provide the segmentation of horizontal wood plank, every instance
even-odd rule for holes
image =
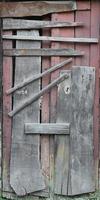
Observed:
[[[34,16],[42,16],[50,13],[72,11],[76,10],[76,2],[72,1],[63,1],[65,2],[59,1],[60,2],[53,1],[55,2],[49,1],[35,1],[31,2],[4,2],[0,3],[0,13],[1,17],[17,17]]]
[[[65,65],[71,62],[72,62],[72,58],[70,58],[53,66],[47,70],[42,73],[38,74],[32,76],[27,79],[24,79],[26,80],[16,85],[12,88],[9,89],[9,90],[5,93],[10,94],[19,89],[25,86],[30,83],[35,81],[43,77],[56,70],[59,69]]]
[[[58,49],[44,48],[40,48],[42,49],[4,49],[3,52],[3,56],[11,57],[12,56],[20,57],[21,55],[21,57],[24,56],[22,57],[26,56],[24,57],[29,56],[46,56],[44,57],[49,56],[68,56],[66,57],[73,56],[71,57],[76,56],[83,56],[84,54],[85,53],[81,51],[77,51],[71,48],[67,49],[68,48],[64,49],[60,49],[62,48]]]
[[[79,43],[98,43],[98,38],[78,38],[64,37],[56,37],[42,36],[32,36],[18,35],[11,35],[13,36],[7,35],[5,35],[1,38],[8,40],[30,40],[35,41],[33,40],[38,41],[47,41],[62,42],[69,42],[74,43],[72,42]]]
[[[44,21],[40,20],[42,21],[36,20],[26,20],[18,19],[6,18],[4,19],[3,20],[3,30],[16,30],[31,29],[31,30],[34,29],[48,28],[65,27],[76,27],[83,26],[83,23],[81,22],[77,22],[61,21],[63,22],[57,21]]]
[[[46,135],[50,134],[54,134],[58,135],[60,134],[64,135],[69,134],[69,124],[67,123],[43,123],[45,124],[41,123],[43,124],[35,123],[25,123],[24,130],[25,134],[29,134],[27,135],[34,134],[46,134]]]

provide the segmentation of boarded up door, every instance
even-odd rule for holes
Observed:
[[[10,2],[6,4],[1,3],[2,10],[1,15],[3,18],[3,105],[3,185],[2,192],[4,197],[8,197],[25,196],[29,195],[35,198],[48,197],[52,198],[56,195],[72,196],[95,191],[98,180],[98,149],[96,144],[98,141],[98,111],[97,107],[99,100],[98,96],[99,72],[99,66],[98,59],[94,59],[94,54],[99,59],[99,43],[98,39],[99,35],[99,2],[89,1],[82,2],[80,1],[67,1],[62,2],[52,2],[14,3],[11,8]],[[32,16],[30,20],[27,18],[28,16]],[[8,12],[8,6],[11,12]],[[21,19],[22,16],[26,19]]]

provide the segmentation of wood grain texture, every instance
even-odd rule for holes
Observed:
[[[55,2],[49,1],[35,1],[33,2],[9,2],[3,3],[5,2],[0,3],[0,16],[3,17],[17,17],[34,16],[42,16],[50,13],[61,12],[72,11],[76,10],[76,2],[70,1],[63,1],[65,2],[59,1],[60,2],[53,1]]]
[[[68,182],[69,164],[69,136],[64,136],[62,130],[62,135],[56,136],[55,137],[55,165],[54,182],[54,190],[55,194],[63,195],[67,195],[68,191]],[[71,109],[70,99],[71,99],[70,91],[71,83],[71,75],[70,71],[65,70],[67,71],[63,72],[61,73],[65,73],[67,72],[69,74],[69,78],[64,81],[60,84],[59,85],[58,89],[57,102],[57,122],[55,123],[70,123]]]
[[[83,38],[85,37],[81,38],[80,37],[78,38],[64,37],[59,36],[61,37],[54,36],[56,37],[51,36],[53,37],[45,36],[25,36],[24,34],[21,36],[12,35],[14,36],[5,35],[4,34],[3,39],[10,40],[30,40],[34,41],[32,40],[39,41],[50,41],[59,42],[63,42],[78,43],[98,43],[98,38]]]
[[[17,198],[17,200],[25,200],[23,199],[32,200],[39,200],[39,197],[33,196],[34,195],[29,195],[22,197],[18,197],[15,193],[9,192],[2,192],[2,197],[8,199],[13,200]]]
[[[72,56],[70,57],[79,56],[83,56],[85,53],[81,51],[74,51],[76,50],[69,48],[71,49],[66,48],[66,49],[61,48],[59,49],[42,48],[40,49],[10,49],[8,50],[4,49],[3,51],[3,55],[9,57],[15,56],[18,57],[33,56],[45,56],[43,57],[51,56],[49,57],[54,56],[54,57],[58,56],[62,56],[67,57]]]
[[[14,108],[16,109],[14,109],[7,114],[11,117],[12,117],[17,113],[24,109],[26,107],[35,102],[42,96],[47,92],[48,92],[55,86],[61,82],[65,80],[64,79],[68,77],[68,76],[69,75],[66,74],[62,75],[62,77],[58,77],[55,81],[52,82],[44,88],[34,95],[30,95],[28,99],[27,97],[27,100],[23,100],[19,105]],[[19,93],[19,95],[23,94],[21,95],[26,95],[27,93],[27,89],[25,92],[23,89],[20,93],[20,91],[16,93]]]
[[[75,37],[91,37],[90,32],[90,19],[91,21],[90,11],[77,11],[76,13],[75,20],[80,19],[82,19],[84,24],[86,25],[84,26],[83,30],[80,28],[75,29]],[[75,59],[76,63],[75,64],[80,66],[83,65],[81,66],[85,65],[89,66],[90,65],[89,61],[90,63],[90,48],[89,44],[83,44],[85,45],[81,44],[76,44],[76,48],[74,48],[78,51],[80,51],[81,50],[85,52],[84,57],[83,59],[83,57],[79,58],[80,57],[76,58]],[[86,4],[87,6],[87,2],[86,0]]]
[[[12,58],[3,58],[3,75],[2,79],[3,83],[3,117],[2,115],[3,121],[3,150],[2,171],[2,179],[3,177],[2,189],[3,191],[7,191],[11,190],[9,182],[9,173],[10,157],[11,139],[11,132],[12,120],[9,118],[7,113],[11,110],[12,106],[12,100],[11,96],[9,96],[7,97],[5,92],[8,88],[12,86]],[[3,42],[3,47],[7,49],[8,48],[12,48],[12,42],[10,41],[7,41]],[[5,32],[2,34],[10,34],[11,36],[12,32],[10,30],[9,32]]]
[[[96,68],[96,81],[95,94],[94,111],[94,149],[95,167],[96,187],[98,190],[98,175],[99,157],[99,145],[100,147],[99,138],[99,123],[100,125],[99,119],[100,113],[99,108],[100,100],[99,102],[100,94],[99,89],[100,87],[99,78],[100,60],[99,61],[100,55],[100,41],[98,45],[91,45],[90,48],[90,65]],[[100,38],[100,6],[100,2],[98,1],[94,1],[92,0],[91,3],[91,37],[94,36]]]
[[[40,123],[42,124],[36,123],[25,123],[24,130],[25,134],[29,134],[27,135],[32,134],[32,135],[35,134],[48,134],[46,135],[51,134],[56,134],[54,135],[65,134],[65,135],[68,134],[69,136],[69,124],[65,123],[67,124],[63,123]]]
[[[68,195],[75,195],[92,192],[95,191],[94,170],[93,148],[93,107],[94,103],[95,81],[95,68],[91,67],[72,67],[72,75],[71,96],[72,94],[71,103],[71,110],[72,108],[71,116],[71,120],[70,141],[70,178],[71,182],[70,184],[71,186],[69,192],[68,190]]]
[[[57,167],[57,161],[55,166],[55,162],[54,164],[54,168],[56,169],[56,173],[54,173],[54,186],[56,183],[56,191],[54,187],[54,193],[58,193],[59,194],[61,191],[61,194],[65,194],[66,196],[67,190],[67,182],[69,177],[67,176],[68,174],[67,169],[68,165],[66,164],[67,158],[68,160],[67,154],[69,151],[68,140],[69,142],[69,137],[68,135],[66,140],[65,142],[64,138],[62,140],[62,144],[64,144],[63,151],[63,153],[64,153],[62,157],[64,158],[65,162],[65,164],[63,160],[62,159],[61,165],[59,164]],[[53,29],[52,34],[53,32],[53,36],[71,37],[74,37],[74,29],[68,29],[65,28],[61,29],[57,29],[57,32],[56,29]],[[57,114],[57,100],[57,91],[55,91],[53,89],[51,99],[52,100],[51,115],[52,113],[51,118],[53,115],[54,120],[56,120]],[[74,22],[74,13],[70,13],[72,12],[63,14],[65,13],[60,14],[56,15],[58,14],[53,15],[53,20],[58,20],[62,21],[63,20],[70,21]],[[53,48],[74,48],[74,46],[71,42],[71,44],[61,43],[56,43],[52,42]],[[59,151],[61,143],[59,138],[59,136],[57,141],[57,138],[56,136],[56,145],[58,140],[57,154],[57,158],[56,159],[61,160]],[[65,58],[58,58],[60,57],[54,58],[53,56],[52,61],[53,62],[59,62],[59,60],[63,60]],[[74,58],[71,64],[70,62],[69,65],[66,66],[62,69],[70,69],[74,62]],[[55,78],[57,76],[57,72],[56,72],[52,74],[52,78]],[[57,178],[59,181],[59,186],[57,189]],[[59,168],[60,169],[60,165],[62,167],[60,172]],[[59,171],[60,174],[58,175],[57,172]],[[65,166],[65,171],[63,167],[63,166]],[[64,171],[66,175],[65,177],[64,175]],[[63,177],[62,179],[61,177],[62,175]],[[54,143],[54,147],[55,148],[55,145]],[[58,176],[60,175],[60,177],[58,177]],[[55,150],[54,148],[54,150],[55,153]],[[55,160],[55,158],[53,159]],[[60,192],[59,191],[60,188]]]
[[[3,30],[16,30],[31,29],[31,30],[34,29],[47,28],[60,27],[58,28],[69,27],[67,28],[74,27],[83,26],[85,25],[81,22],[77,22],[63,21],[61,22],[57,21],[59,22],[55,21],[46,21],[40,20],[42,21],[36,20],[30,20],[14,19],[10,18],[10,19],[5,18],[4,20],[3,18]]]
[[[2,118],[2,67],[3,69],[2,65],[3,63],[2,64],[3,58],[3,52],[2,39],[2,19],[0,19],[0,122]]]
[[[50,136],[50,198],[53,199],[54,197],[54,155],[55,149],[54,138],[55,138],[54,136]],[[50,93],[50,120],[49,118],[51,124],[52,123],[56,123],[56,111],[57,95],[56,97],[57,92],[57,88],[52,88],[51,92]],[[51,31],[51,36],[59,36],[59,28],[53,28]],[[60,62],[59,56],[57,57],[53,57],[55,56],[51,57],[51,63],[52,65],[56,64]],[[58,16],[60,15],[57,14],[52,14],[51,17],[51,21],[61,21]],[[59,70],[54,72],[51,75],[51,81],[55,80],[59,74]],[[59,44],[59,43],[52,42],[51,44],[51,48],[53,49],[56,48],[56,49],[60,47]]]
[[[90,0],[83,0],[85,1],[78,0],[77,3],[77,10],[82,11],[86,11],[91,10],[91,5]]]
[[[46,184],[46,188],[45,190],[48,194],[49,197],[49,183],[50,173],[49,156],[49,135],[41,135],[40,142],[41,153],[40,155],[41,159],[41,163],[42,169],[44,176]],[[49,123],[49,101],[50,103],[49,93],[45,93],[40,100],[41,117],[41,123]],[[42,57],[41,67],[41,71],[44,72],[47,70],[48,70],[51,65],[50,61],[50,57],[46,56],[48,57]],[[48,74],[48,75],[42,78],[41,83],[41,88],[43,89],[44,87],[50,83],[50,74]],[[50,34],[50,29],[43,29],[42,31],[42,35],[46,35],[49,36]],[[41,47],[44,48],[49,48],[50,46],[49,42],[46,42],[46,44],[43,40],[42,43]],[[44,20],[50,21],[51,16],[49,14],[48,16],[44,16],[43,19]]]
[[[12,137],[11,157],[10,166],[10,184],[13,189],[18,196],[23,196],[36,191],[39,191],[45,188],[45,185],[40,164],[39,155],[39,136],[34,136],[34,140],[32,136],[28,136],[28,137],[24,135],[24,123],[27,122],[39,122],[39,103],[38,101],[33,104],[32,104],[27,108],[24,109],[14,117],[13,116]],[[41,58],[39,57],[34,57],[30,59],[28,57],[23,59],[19,58],[16,58],[15,67],[15,78],[14,83],[15,85],[22,81],[33,73],[35,74],[40,73],[41,63]],[[20,93],[16,92],[13,98],[13,108],[17,108],[15,107],[19,105],[19,103],[22,103],[24,99],[26,99],[33,93],[39,92],[39,81],[38,81],[33,84],[24,88],[24,91],[28,91],[26,93],[19,92]],[[15,46],[19,48],[28,47],[35,47],[40,48],[40,42],[17,42]],[[38,31],[26,31],[25,34],[28,35],[38,35]],[[23,32],[18,30],[17,34],[19,35],[23,34]],[[27,72],[27,65],[29,66]]]
[[[31,84],[30,83],[35,81],[41,78],[42,78],[47,75],[56,70],[61,68],[62,67],[66,64],[70,63],[72,60],[72,58],[70,58],[58,64],[53,66],[42,73],[32,76],[27,79],[23,82],[19,83],[19,84],[14,86],[14,87],[9,89],[9,90],[6,91],[6,94],[10,94],[19,89],[27,85],[27,84]]]

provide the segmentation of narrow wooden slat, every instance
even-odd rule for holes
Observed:
[[[11,110],[12,106],[12,100],[11,96],[7,96],[5,92],[7,89],[8,88],[12,86],[12,58],[3,58],[3,75],[2,79],[3,83],[3,117],[2,115],[3,123],[3,152],[2,169],[2,179],[3,177],[2,189],[3,191],[7,191],[7,192],[11,191],[11,189],[9,181],[9,168],[10,158],[11,140],[11,131],[12,123],[10,118],[9,118],[7,113]],[[12,48],[12,42],[10,41],[4,41],[3,43],[3,47],[7,49],[8,48]],[[9,32],[5,32],[2,34],[12,34],[12,32],[10,31]]]
[[[40,155],[39,148],[39,143],[40,139],[39,135],[33,137],[31,136],[25,136],[24,131],[24,125],[26,121],[30,123],[35,122],[39,123],[39,118],[40,114],[39,107],[39,102],[37,101],[21,111],[14,117],[13,118],[12,123],[13,121],[12,130],[12,144],[11,151],[10,172],[10,184],[17,196],[23,196],[33,192],[39,191],[45,188],[45,184],[44,179],[41,168],[41,164],[39,158],[39,153]],[[20,58],[16,58],[15,63],[15,76],[14,83],[15,85],[22,81],[33,73],[35,74],[40,73],[41,69],[41,58],[39,57],[34,57],[30,58],[26,57],[22,59]],[[35,81],[37,82],[31,84],[31,85],[26,86],[27,93],[15,93],[13,99],[13,109],[25,100],[27,100],[32,93],[36,93],[39,92],[40,87],[39,80]],[[31,47],[35,47],[40,48],[40,42],[18,42],[17,40],[16,47],[20,48]],[[39,35],[38,31],[24,31],[26,35]],[[23,32],[23,31],[18,31],[17,34],[19,35],[23,34]],[[28,72],[27,69],[27,65],[28,67]]]
[[[35,94],[36,95],[31,95],[25,102],[24,99],[22,103],[21,101],[21,104],[10,112],[7,114],[11,117],[12,117],[17,113],[23,109],[28,106],[32,103],[38,100],[42,95],[51,90],[51,88],[52,88],[61,82],[64,81],[65,78],[68,78],[68,75],[67,74],[63,74],[65,75],[61,75],[63,76],[56,79],[56,80],[51,83],[41,90],[39,90],[41,91]],[[21,93],[25,95],[26,92],[24,92],[23,91],[20,93],[19,91],[19,96]]]
[[[69,153],[70,155],[69,146],[69,142],[70,136],[66,135],[67,136],[63,135],[63,131],[62,130],[62,135],[55,136],[55,165],[54,182],[54,193],[56,194],[63,195],[67,195],[68,186],[68,182],[69,164]],[[71,109],[70,98],[71,100],[71,94],[70,90],[71,84],[71,76],[70,69],[68,72],[67,70],[64,72],[61,73],[66,73],[66,71],[69,75],[69,78],[67,79],[58,86],[57,104],[57,118],[56,123],[70,123]]]
[[[99,148],[100,144],[99,135],[99,128],[100,120],[99,122],[100,116],[100,109],[99,111],[100,105],[100,81],[99,77],[100,61],[99,62],[100,54],[100,43],[99,41],[98,45],[91,45],[90,48],[90,65],[96,68],[96,83],[95,94],[94,111],[94,149],[95,167],[95,173],[96,187],[98,190],[98,175],[99,159],[99,155],[100,153]],[[99,37],[100,39],[100,2],[98,1],[94,1],[92,0],[91,3],[91,38],[92,36]]]
[[[72,97],[70,102],[72,111],[71,113],[71,117],[70,142],[70,172],[69,174],[71,182],[70,181],[71,188],[68,192],[68,195],[75,195],[92,192],[95,191],[94,167],[93,146],[93,107],[94,103],[95,85],[95,68],[91,67],[72,67],[72,78],[71,91],[71,95]]]
[[[52,134],[50,137],[50,157],[49,155],[50,162],[49,160],[50,164],[50,199],[54,199],[54,191],[53,193],[54,189],[54,160],[55,162],[54,158],[55,146],[54,136]],[[50,97],[49,95],[50,100],[49,107],[50,105],[50,109],[49,113],[50,113],[49,119],[50,123],[56,123],[56,94],[57,88],[55,87],[56,88],[52,88],[52,90],[50,92]],[[59,76],[59,70],[54,72],[53,72],[50,77],[50,80],[53,81]],[[53,57],[52,55],[51,60],[51,65],[54,65],[60,62],[60,61],[59,57]],[[57,33],[57,36],[59,36],[59,28],[52,28],[51,32],[51,36],[56,36]],[[51,17],[51,21],[58,21],[58,20],[60,21],[58,17],[58,14],[52,14]],[[59,50],[59,44],[57,43],[52,42],[50,45],[52,50],[53,49],[58,48]],[[56,31],[56,34],[55,33]]]
[[[85,25],[81,22],[77,22],[63,21],[62,22],[58,21],[47,21],[31,20],[26,20],[7,18],[9,19],[5,18],[7,19],[3,19],[3,30],[15,30],[32,29],[30,30],[34,29],[47,28],[60,27],[58,28],[63,27],[69,27],[67,28],[73,27],[77,27]]]
[[[24,35],[20,36],[16,35],[18,36],[14,35],[12,36],[6,35],[5,36],[4,34],[3,39],[10,40],[30,40],[41,41],[45,40],[43,41],[47,41],[62,42],[68,42],[83,43],[98,43],[98,38],[77,38],[63,37],[55,37],[51,36],[53,37],[45,36],[26,36]]]
[[[48,192],[48,197],[49,195],[49,186],[50,172],[49,155],[49,135],[41,135],[40,141],[40,145],[41,153],[40,151],[41,162],[42,172],[43,170],[46,186],[46,187],[45,191]],[[49,101],[50,103],[49,93],[45,93],[47,94],[44,94],[40,101],[41,117],[41,123],[49,123]],[[47,71],[51,65],[50,61],[50,57],[44,57],[42,58],[41,69],[43,73],[46,69]],[[48,75],[42,78],[41,84],[41,88],[43,88],[50,83],[50,74],[48,74]],[[43,29],[42,31],[42,35],[47,35],[48,37],[51,33],[50,29]],[[42,48],[48,48],[50,47],[49,42],[42,42]],[[48,16],[44,16],[43,19],[46,20],[51,20],[51,16],[49,14]]]
[[[63,135],[69,134],[69,124],[67,123],[43,123],[45,124],[41,123],[42,124],[36,123],[25,123],[25,125],[24,130],[25,134],[31,135],[30,134],[34,135],[32,134],[43,134],[41,135],[47,134],[45,135],[54,134],[54,135],[65,134]]]
[[[47,70],[40,74],[36,75],[35,74],[32,78],[32,76],[24,81],[25,82],[19,83],[18,85],[14,85],[16,86],[10,89],[5,93],[10,94],[26,85],[39,79],[56,70],[59,69],[66,64],[70,63],[72,60],[72,58],[69,59],[64,61],[54,66],[53,66]]]
[[[43,57],[51,56],[55,56],[53,57],[60,56],[80,56],[84,55],[84,52],[80,51],[76,51],[76,50],[70,48],[62,49],[63,48],[55,49],[46,48],[44,49],[4,49],[3,51],[3,55],[6,56],[10,57],[11,56],[17,56],[15,57],[22,56],[20,57],[24,56],[22,57],[27,56],[45,56]]]
[[[3,51],[2,38],[2,19],[0,19],[0,120],[1,122],[1,117],[2,113],[1,115],[2,109],[2,76],[3,62],[2,64],[3,58]]]
[[[69,136],[63,137],[65,136],[57,136],[53,138],[51,135],[52,138],[51,143],[51,155],[50,160],[51,158],[51,164],[52,188],[53,193],[55,193],[61,195],[65,195],[67,194],[68,180],[68,168],[69,162],[68,164],[69,156]],[[70,120],[70,106],[68,106],[68,102],[65,101],[65,105],[63,108],[62,102],[64,102],[64,100],[61,96],[60,93],[63,94],[64,92],[59,91],[60,86],[57,91],[56,88],[52,90],[51,95],[51,104],[50,110],[51,118],[51,122],[55,122],[57,119],[57,115],[63,115],[64,111],[60,111],[60,107],[62,106],[62,109],[67,109],[68,107],[68,112],[66,111],[67,120]],[[72,37],[74,37],[74,28],[70,29],[65,28],[61,29],[53,29],[52,32],[52,36]],[[74,14],[73,12],[69,12],[66,16],[66,13],[57,14],[53,14],[52,16],[52,20],[63,21],[61,20],[72,21],[74,22]],[[74,48],[74,44],[66,43],[62,43],[52,42],[52,48]],[[56,57],[52,57],[52,63],[61,62],[59,61],[64,59],[62,58]],[[65,70],[71,68],[73,64],[74,60],[74,58],[71,64],[70,62],[69,65],[64,67]],[[51,79],[55,79],[58,74],[57,70],[55,73],[52,73]],[[57,105],[57,101],[59,101],[58,103],[58,107]],[[59,85],[59,86],[64,84],[63,83]],[[62,101],[59,99],[62,98]],[[61,117],[59,120],[62,119]],[[58,96],[59,94],[60,96],[60,97]],[[58,108],[58,112],[57,110]]]
[[[63,1],[55,2],[57,1],[52,2],[48,1],[36,1],[32,2],[13,2],[0,3],[0,16],[3,17],[17,17],[34,16],[40,16],[45,15],[50,13],[61,12],[72,11],[76,10],[76,2],[71,1],[67,1],[61,2]]]

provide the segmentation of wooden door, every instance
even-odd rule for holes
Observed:
[[[3,74],[3,169],[2,173],[3,183],[3,196],[9,198],[18,196],[31,197],[35,199],[46,197],[54,198],[57,195],[72,196],[95,191],[98,186],[98,127],[99,83],[99,11],[100,3],[92,1],[56,2],[49,2],[45,3],[40,1],[31,3],[14,3],[11,8],[10,3],[1,3],[2,10],[1,15],[3,18]],[[8,6],[11,11],[8,12]]]

